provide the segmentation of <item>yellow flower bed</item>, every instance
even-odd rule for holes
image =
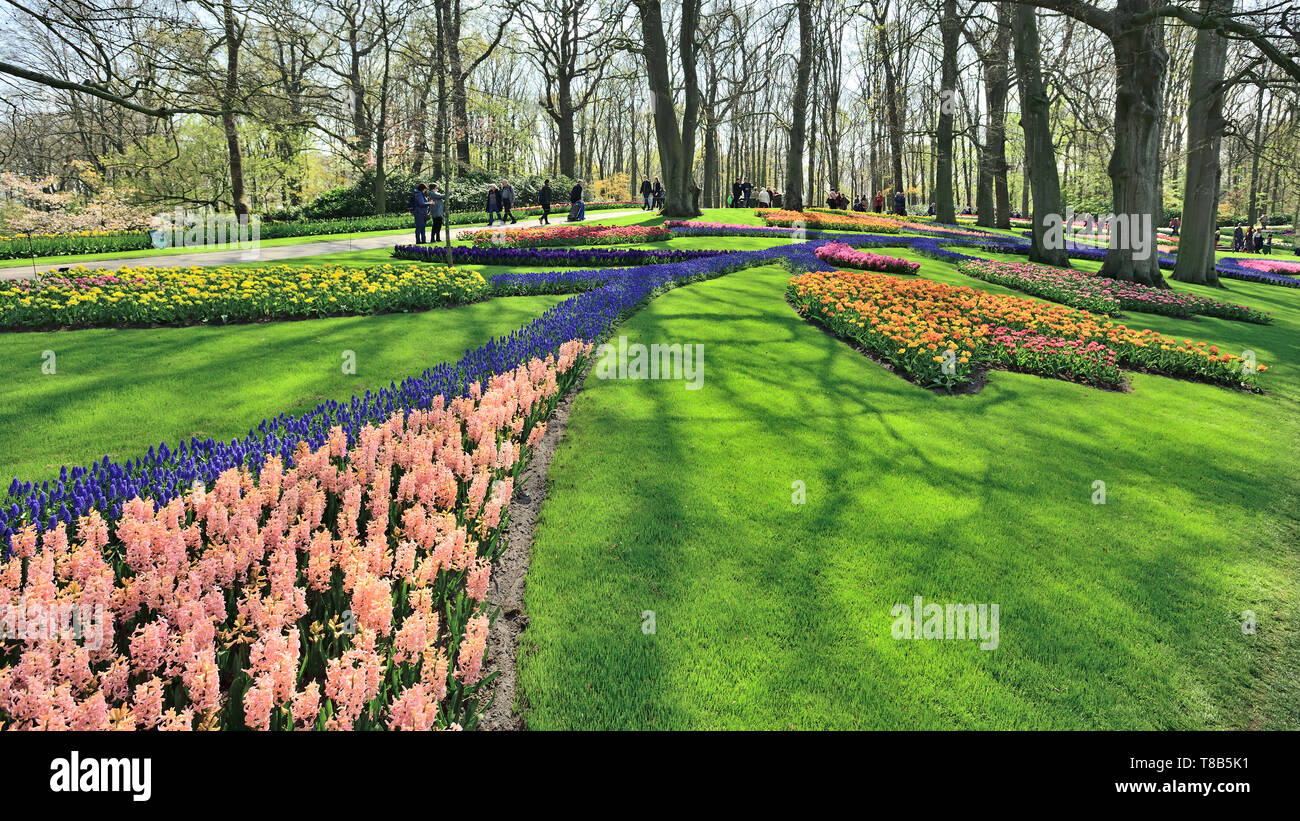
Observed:
[[[491,288],[479,272],[442,266],[384,264],[360,268],[336,266],[279,266],[243,269],[224,267],[126,267],[105,273],[81,267],[39,280],[0,282],[0,327],[93,327],[146,324],[181,325],[365,314],[421,310],[486,298]]]

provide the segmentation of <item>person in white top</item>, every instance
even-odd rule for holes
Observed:
[[[769,191],[766,187],[762,187],[757,195],[758,202],[760,206],[766,208],[771,206],[771,195]]]

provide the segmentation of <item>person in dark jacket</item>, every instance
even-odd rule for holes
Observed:
[[[906,197],[901,189],[895,193],[895,210],[898,215],[906,215]]]
[[[653,202],[655,208],[662,208],[664,204],[666,192],[662,183],[657,176],[653,183]]]
[[[752,193],[753,187],[749,180],[745,179],[742,183],[742,197],[745,207],[751,207],[752,203]]]
[[[1233,232],[1233,243],[1232,250],[1235,252],[1240,252],[1243,246],[1244,234],[1242,225],[1239,222]]]
[[[435,244],[440,241],[444,220],[446,195],[440,192],[437,184],[432,184],[425,195],[429,205],[429,217],[432,230],[432,240]],[[447,236],[450,241],[450,224],[447,223]]]
[[[503,209],[502,219],[503,224],[507,218],[513,224],[517,223],[517,219],[512,212],[515,196],[514,189],[508,180],[502,180],[500,189]]]
[[[1262,253],[1264,248],[1264,232],[1260,230],[1255,232],[1254,239],[1254,253]]]
[[[539,223],[549,225],[549,219],[550,207],[553,201],[553,191],[548,178],[538,193],[538,202],[542,209],[542,215]]]
[[[650,210],[652,207],[652,198],[653,188],[648,177],[644,177],[639,189],[644,201],[643,210]]]
[[[734,180],[732,187],[732,195],[730,205],[733,207],[741,207],[740,205],[742,193],[742,187],[740,179],[738,178]]]
[[[580,221],[585,219],[585,209],[583,201],[583,180],[577,180],[570,193],[570,211],[568,217],[568,221]]]
[[[500,219],[504,225],[504,220],[500,215],[502,204],[501,194],[496,185],[490,185],[488,191],[486,199],[486,208],[488,215],[488,221],[487,226],[490,227],[494,224],[494,219]]]
[[[426,222],[428,217],[430,204],[424,195],[427,188],[426,184],[420,183],[415,188],[409,202],[408,209],[413,213],[415,222],[416,245],[427,243]]]

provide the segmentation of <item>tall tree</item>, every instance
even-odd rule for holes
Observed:
[[[1068,256],[1064,247],[1049,248],[1045,242],[1048,215],[1060,216],[1062,212],[1060,184],[1050,121],[1051,105],[1043,79],[1036,8],[1026,5],[1017,5],[1012,16],[1014,55],[1021,111],[1020,120],[1023,131],[1026,170],[1032,192],[1031,261],[1062,267],[1069,267]]]
[[[936,163],[934,189],[936,200],[936,218],[939,223],[956,224],[956,210],[953,191],[953,138],[958,76],[957,56],[961,25],[957,12],[957,0],[943,0],[943,9],[940,21],[942,49],[939,113],[936,141]]]
[[[693,217],[701,214],[699,202],[700,189],[694,177],[695,140],[699,121],[700,95],[696,66],[697,45],[696,36],[700,19],[701,0],[682,0],[677,52],[684,91],[683,114],[679,125],[673,93],[669,64],[668,46],[663,27],[663,17],[660,0],[633,0],[638,10],[643,35],[642,52],[651,100],[653,119],[666,191],[663,215],[671,217]]]
[[[812,0],[796,0],[799,37],[799,50],[789,132],[789,144],[787,148],[786,177],[783,207],[793,210],[802,210],[805,206],[803,186],[803,156],[805,144],[807,112],[807,99],[813,60],[813,37]]]
[[[1209,28],[1198,30],[1192,60],[1187,119],[1187,145],[1184,199],[1179,249],[1172,278],[1186,283],[1218,284],[1215,267],[1215,242],[1221,174],[1220,159],[1222,140],[1226,123],[1223,114],[1227,40],[1219,31]],[[1230,14],[1234,0],[1200,0],[1201,13]]]

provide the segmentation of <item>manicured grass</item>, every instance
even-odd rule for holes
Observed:
[[[798,317],[782,299],[788,272],[773,265],[670,291],[629,319],[619,331],[632,342],[704,344],[704,388],[689,392],[680,381],[587,380],[550,470],[548,496],[535,534],[521,660],[522,707],[530,728],[1300,728],[1300,554],[1300,456],[1299,303],[1287,289],[1233,282],[1236,300],[1276,312],[1275,326],[1139,315],[1132,323],[1257,352],[1270,365],[1266,397],[1137,373],[1130,395],[999,371],[976,396],[942,396],[914,387]],[[895,641],[890,608],[917,595],[936,603],[998,603],[1001,645],[989,652],[968,641]],[[976,285],[945,263],[923,258],[922,276]],[[1241,613],[1255,612],[1259,632],[1243,635]],[[793,482],[807,483],[806,504],[792,504]],[[1096,481],[1106,482],[1106,505],[1092,504]],[[643,633],[644,611],[654,611],[656,633]]]
[[[0,358],[5,386],[4,413],[0,417],[0,477],[39,481],[56,477],[62,464],[82,465],[107,454],[119,461],[138,457],[163,440],[171,445],[191,436],[227,439],[242,435],[269,415],[309,409],[325,399],[340,399],[414,375],[438,363],[459,358],[466,349],[517,329],[565,296],[502,297],[485,302],[430,312],[224,326],[121,330],[108,329],[0,334]],[[356,374],[343,374],[343,351],[355,351]],[[55,352],[56,374],[42,373],[43,351]]]

